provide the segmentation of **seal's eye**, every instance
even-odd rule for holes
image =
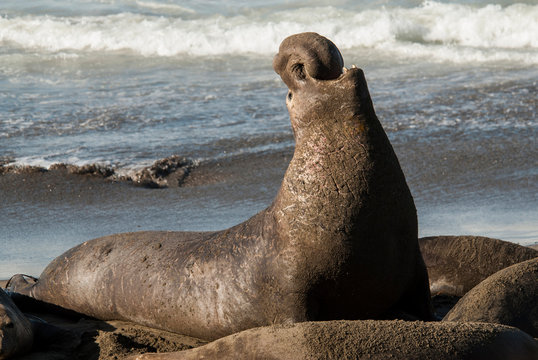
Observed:
[[[291,101],[293,97],[293,95],[291,91],[289,91],[287,97],[288,101]]]

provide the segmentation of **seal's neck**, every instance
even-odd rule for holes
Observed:
[[[372,203],[378,200],[380,193],[392,188],[392,184],[397,177],[406,185],[399,164],[390,143],[375,114],[370,100],[366,105],[363,101],[361,108],[351,108],[352,111],[340,112],[337,117],[329,116],[324,119],[315,119],[316,123],[308,129],[296,134],[297,145],[273,208],[280,233],[294,242],[302,242],[311,244],[343,241],[347,241],[355,230],[359,216],[368,211]],[[397,189],[405,192],[409,189]]]
[[[291,123],[295,133],[296,145],[294,155],[287,170],[278,194],[271,208],[282,244],[302,251],[296,256],[307,257],[322,254],[333,255],[339,246],[342,254],[348,251],[361,251],[365,247],[374,246],[371,239],[379,239],[385,228],[395,225],[379,219],[410,217],[417,215],[411,213],[414,205],[401,168],[390,143],[375,113],[362,71],[354,68],[335,82],[315,82],[293,93],[293,100],[288,103]],[[395,201],[408,206],[411,212],[404,215],[395,213],[385,216]]]

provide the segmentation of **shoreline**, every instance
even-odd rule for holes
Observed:
[[[70,172],[65,166],[43,172],[4,173],[0,175],[0,189],[5,201],[0,213],[3,220],[0,229],[4,250],[0,257],[0,278],[8,277],[18,272],[38,276],[48,263],[68,249],[88,240],[111,234],[144,230],[196,231],[222,230],[246,220],[271,204],[277,192],[291,155],[289,150],[275,153],[251,154],[215,161],[203,162],[192,168],[181,186],[170,186],[159,188],[133,186],[132,182],[113,182],[98,174]],[[420,179],[417,173],[418,164],[400,156],[417,209],[420,237],[440,235],[478,235],[501,239],[525,246],[538,245],[538,225],[534,221],[538,213],[534,205],[532,176],[523,184],[520,178],[515,185],[488,183],[482,191],[465,185],[474,175],[466,176],[462,184],[449,187],[447,178],[440,179],[441,185],[434,187]]]

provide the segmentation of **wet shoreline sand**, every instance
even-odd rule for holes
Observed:
[[[244,221],[269,205],[275,196],[292,153],[292,147],[283,150],[241,155],[198,162],[190,167],[180,186],[157,188],[134,186],[132,181],[115,181],[91,172],[81,175],[62,167],[47,171],[36,169],[27,172],[5,171],[0,177],[0,191],[3,196],[0,231],[5,250],[0,256],[0,277],[7,277],[13,272],[26,272],[36,277],[48,262],[66,250],[84,241],[114,233],[147,230],[220,230]],[[538,228],[533,220],[536,216],[536,177],[528,160],[533,158],[532,140],[516,131],[506,136],[502,135],[473,145],[471,135],[454,140],[449,137],[432,139],[426,142],[437,144],[434,149],[419,137],[414,141],[389,134],[405,174],[417,207],[419,226],[419,236],[472,234],[500,238],[524,245],[534,244],[538,239]]]

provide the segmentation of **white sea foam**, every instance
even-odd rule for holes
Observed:
[[[171,12],[175,14],[181,14],[185,13],[192,14],[196,12],[189,8],[185,7],[175,4],[162,3],[149,1],[142,1],[138,0],[134,2],[139,6],[139,7],[158,10],[162,11]]]
[[[398,56],[411,58],[424,57],[439,61],[465,62],[512,61],[528,64],[538,64],[538,5],[515,4],[504,7],[497,5],[475,6],[427,1],[420,6],[412,8],[382,8],[360,11],[353,11],[332,7],[312,7],[279,12],[253,11],[248,16],[242,15],[231,16],[217,15],[185,19],[178,16],[162,17],[128,13],[104,16],[61,17],[45,16],[0,17],[0,44],[36,51],[54,52],[71,51],[126,51],[147,56],[206,56],[232,54],[273,54],[282,39],[290,34],[305,31],[316,31],[332,39],[342,50],[365,47],[390,52]],[[178,6],[149,2],[140,2],[146,7]],[[190,10],[178,8],[178,12]]]

